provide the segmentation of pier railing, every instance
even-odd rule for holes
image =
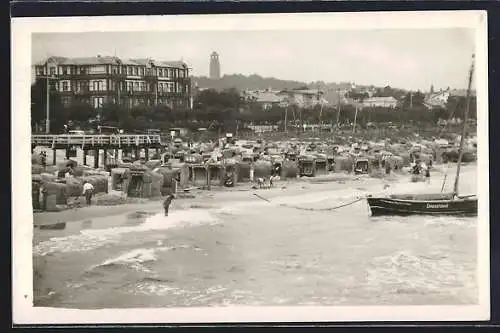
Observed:
[[[111,146],[115,147],[140,146],[146,146],[161,145],[161,140],[160,135],[31,135],[31,141],[32,145],[49,147],[72,146],[80,146],[88,148],[95,146]]]

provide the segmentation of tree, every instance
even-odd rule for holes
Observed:
[[[79,124],[83,124],[88,122],[95,112],[93,108],[87,103],[86,103],[79,101],[73,101],[68,108],[69,108],[69,119]]]
[[[116,123],[120,121],[120,119],[122,116],[122,109],[118,104],[112,103],[106,103],[101,107],[99,111],[101,123],[104,124]]]

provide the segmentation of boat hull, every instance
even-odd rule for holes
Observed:
[[[444,215],[467,216],[477,216],[477,198],[442,200],[405,200],[382,197],[368,197],[367,199],[371,212],[372,216],[393,215]]]

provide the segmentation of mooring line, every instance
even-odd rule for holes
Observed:
[[[330,211],[345,207],[353,204],[365,199],[364,197],[360,197],[350,202],[333,207],[327,208],[311,208],[301,207],[284,204],[279,204],[279,206],[301,210],[308,211]],[[255,196],[267,202],[271,203],[271,201],[255,193],[254,194]]]

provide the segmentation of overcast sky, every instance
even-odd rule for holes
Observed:
[[[219,52],[222,74],[258,74],[262,76],[309,82],[322,80],[328,82],[350,81],[358,84],[389,85],[400,88],[428,90],[431,84],[436,88],[466,88],[468,70],[474,48],[474,29],[441,29],[431,30],[413,29],[409,30],[368,30],[274,31],[232,31],[152,32],[114,32],[42,34],[32,34],[32,60],[36,62],[50,55],[70,57],[104,55],[115,55],[124,58],[154,58],[160,60],[184,60],[192,69],[193,75],[208,75],[210,52]]]

